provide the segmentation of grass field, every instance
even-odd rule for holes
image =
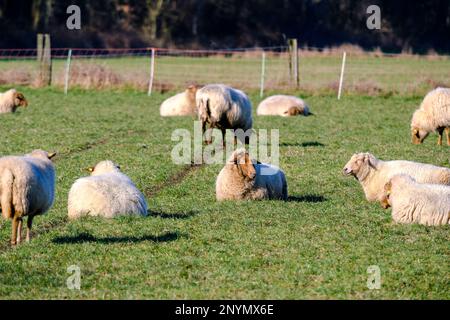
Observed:
[[[314,298],[363,299],[450,299],[449,227],[432,227],[392,224],[390,213],[375,203],[367,203],[357,180],[342,176],[342,168],[354,152],[369,151],[383,159],[406,159],[450,167],[449,146],[437,147],[435,134],[419,146],[410,144],[409,119],[421,100],[419,96],[388,97],[346,96],[339,102],[334,96],[306,96],[315,116],[290,118],[255,117],[254,128],[280,129],[280,165],[287,174],[290,201],[215,202],[214,184],[221,165],[193,167],[179,166],[171,163],[170,152],[175,143],[171,141],[171,132],[177,128],[193,129],[193,118],[159,118],[159,104],[171,94],[147,96],[142,92],[90,91],[73,90],[66,98],[59,90],[21,88],[31,103],[28,109],[1,116],[0,155],[26,153],[35,148],[57,151],[57,192],[55,205],[46,216],[35,218],[34,241],[14,248],[9,247],[10,222],[2,221],[0,229],[0,295],[2,299],[62,298],[85,299],[143,298],[148,299],[186,298],[201,299],[310,299]],[[67,193],[75,179],[86,174],[82,169],[104,159],[115,160],[146,195],[151,213],[148,218],[122,218],[111,220],[88,218],[73,222],[67,221]],[[81,270],[81,291],[66,288],[67,267],[77,265]],[[381,290],[367,289],[367,267],[378,265],[381,271]],[[259,101],[258,94],[250,93],[255,107]]]

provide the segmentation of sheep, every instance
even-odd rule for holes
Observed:
[[[23,217],[28,216],[27,221],[27,227],[26,240],[28,243],[31,239],[31,230],[34,216],[46,213],[53,206],[55,191],[55,170],[51,160],[57,153],[48,153],[42,150],[35,150],[24,156],[7,156],[0,158],[0,206],[3,218],[8,219],[12,219],[12,227],[11,244],[15,245],[21,242],[22,226]]]
[[[252,106],[250,101],[246,94],[240,90],[229,87],[222,84],[211,84],[205,86],[197,91],[196,97],[196,101],[198,112],[198,117],[202,124],[202,132],[205,133],[206,129],[206,124],[209,123],[210,128],[217,128],[221,130],[223,144],[225,147],[225,139],[226,129],[234,129],[232,130],[242,129],[246,135],[244,143],[250,142],[247,130],[252,129]],[[236,141],[236,135],[241,139],[239,131],[235,131],[235,143]],[[212,142],[205,138],[207,144]]]
[[[258,106],[256,111],[258,115],[276,115],[285,117],[289,116],[293,116],[302,115],[307,116],[311,114],[308,106],[303,100],[299,98],[294,96],[284,95],[273,95],[263,100]]]
[[[164,117],[169,116],[187,116],[196,114],[196,93],[199,87],[196,85],[191,85],[183,92],[178,94],[167,99],[161,104],[160,109],[160,115]]]
[[[415,144],[421,144],[430,132],[438,132],[439,135],[438,140],[438,145],[442,145],[442,136],[445,129],[447,140],[447,145],[450,145],[450,89],[438,87],[427,94],[424,99],[419,109],[414,112],[411,122],[411,128],[412,142]]]
[[[3,93],[0,93],[0,113],[11,113],[15,112],[18,107],[27,107],[28,105],[28,101],[27,101],[22,93],[18,92],[14,89],[11,89]]]
[[[232,154],[225,165],[220,172],[216,181],[216,198],[218,201],[227,200],[247,200],[276,199],[287,200],[288,196],[287,182],[284,172],[277,167],[269,164],[265,164],[251,160],[249,154],[243,149],[236,149]]]
[[[450,169],[433,165],[401,160],[389,161],[383,161],[377,158],[373,155],[369,153],[359,153],[353,155],[349,161],[345,166],[343,170],[344,175],[354,176],[360,183],[364,191],[366,198],[369,202],[380,201],[383,195],[383,188],[390,178],[397,174],[407,174],[416,179],[420,183],[425,183],[450,185]]]
[[[69,219],[74,219],[86,216],[98,216],[106,218],[113,218],[120,215],[138,215],[147,216],[147,203],[142,193],[138,190],[129,177],[122,173],[119,166],[110,160],[106,160],[100,162],[93,167],[87,168],[91,172],[91,176],[77,179],[72,186],[69,192],[68,201],[68,215]]]
[[[417,223],[425,225],[434,226],[450,224],[450,186],[431,184],[422,184],[418,183],[408,175],[394,175],[384,187],[384,192],[381,204],[383,208],[392,207],[392,217],[395,222],[400,223]]]

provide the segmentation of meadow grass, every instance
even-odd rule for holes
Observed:
[[[60,90],[20,88],[30,102],[29,108],[1,116],[0,155],[27,153],[36,148],[59,152],[56,162],[57,176],[56,203],[47,215],[35,219],[33,242],[13,248],[9,247],[10,221],[2,221],[0,229],[0,298],[5,299],[61,298],[80,299],[113,299],[120,298],[169,299],[174,298],[225,299],[445,299],[449,299],[449,226],[433,227],[393,224],[389,211],[383,210],[378,203],[368,203],[357,180],[342,176],[342,168],[354,152],[369,151],[382,159],[406,159],[450,167],[449,147],[436,145],[436,136],[432,135],[420,146],[412,145],[409,136],[409,123],[412,112],[420,103],[422,97],[392,97],[345,96],[338,102],[334,96],[305,96],[315,116],[290,118],[254,117],[254,128],[280,129],[280,165],[287,175],[290,201],[215,202],[215,179],[222,165],[205,165],[193,168],[177,165],[171,161],[170,153],[176,142],[171,141],[171,133],[177,128],[193,129],[193,118],[160,118],[158,105],[172,93],[147,95],[131,91],[88,91],[72,90],[66,98]],[[88,218],[70,222],[67,218],[67,193],[75,179],[86,174],[82,169],[104,159],[115,160],[146,195],[151,215],[145,218],[124,217],[111,220]],[[77,265],[81,270],[81,290],[69,290],[66,285],[67,267]],[[381,290],[367,289],[367,267],[378,265],[381,271]],[[250,93],[254,109],[260,100],[256,93]]]

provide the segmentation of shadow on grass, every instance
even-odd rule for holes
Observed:
[[[307,141],[309,142],[295,143],[280,143],[280,146],[289,146],[306,147],[323,147],[326,145],[316,141]]]
[[[152,235],[136,236],[112,237],[105,237],[99,238],[92,235],[88,233],[81,233],[75,236],[63,236],[54,238],[51,242],[58,244],[68,244],[91,243],[109,244],[122,243],[138,243],[148,241],[157,243],[162,242],[169,242],[174,241],[187,236],[176,232],[167,232],[156,236]]]
[[[308,194],[300,196],[289,196],[287,201],[290,202],[300,202],[317,203],[326,201],[328,200],[324,197],[320,195]]]
[[[149,216],[158,217],[165,219],[187,219],[198,214],[198,212],[194,211],[171,213],[160,212],[148,210],[148,212],[147,210]]]

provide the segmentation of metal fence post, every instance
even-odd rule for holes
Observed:
[[[264,94],[264,87],[265,73],[265,69],[266,55],[264,51],[262,53],[262,61],[261,72],[260,89],[260,97],[262,98]]]
[[[154,79],[154,75],[155,59],[155,48],[152,48],[151,51],[151,57],[150,72],[150,76],[148,88],[148,96],[151,96],[152,92],[153,83]]]
[[[346,58],[346,52],[344,51],[343,55],[341,71],[339,84],[338,95],[337,97],[338,99],[339,100],[341,96],[343,83],[344,74]]]
[[[66,65],[65,76],[65,83],[64,92],[66,96],[68,92],[69,81],[70,73],[70,68],[72,52],[72,49],[69,49],[68,54]]]

